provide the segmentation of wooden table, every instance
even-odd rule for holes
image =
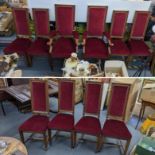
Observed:
[[[3,155],[8,155],[12,154],[17,151],[20,151],[22,153],[20,154],[27,155],[28,155],[27,149],[26,148],[22,142],[12,137],[0,137],[0,142],[1,140],[7,142],[9,145],[5,152],[4,151]]]
[[[145,112],[145,108],[148,106],[149,107],[153,107],[151,108],[155,109],[155,89],[143,89],[140,97],[142,101],[142,103],[139,115],[138,120],[136,127],[137,128],[139,123],[143,118]]]
[[[16,99],[17,102],[16,102],[18,110],[22,112],[25,112],[25,110],[27,111],[28,109],[28,112],[31,108],[31,99],[30,88],[29,84],[25,84],[21,85],[11,86],[4,89],[5,93],[6,92],[15,99]],[[50,80],[48,81],[49,89],[49,95],[50,97],[58,93],[58,84],[55,82]]]

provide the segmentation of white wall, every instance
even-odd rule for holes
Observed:
[[[79,22],[86,22],[87,10],[87,6],[90,5],[107,5],[108,7],[108,11],[107,18],[106,22],[111,22],[112,11],[115,10],[129,10],[129,12],[128,23],[132,23],[133,18],[135,10],[149,10],[149,9],[151,2],[152,1],[144,1],[134,0],[136,1],[130,0],[28,0],[28,5],[29,9],[34,8],[49,8],[50,12],[50,20],[53,21],[55,20],[54,4],[72,4],[76,5],[76,21]]]

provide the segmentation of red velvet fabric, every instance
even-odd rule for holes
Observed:
[[[76,52],[76,45],[73,39],[71,38],[66,38],[62,37],[57,40],[56,41],[53,46],[52,51],[51,53],[52,57],[57,58],[68,58],[70,57],[72,52]]]
[[[31,55],[43,56],[47,56],[49,53],[49,46],[47,45],[48,39],[44,38],[37,38],[31,45],[29,49],[28,50],[28,54]]]
[[[150,56],[151,54],[150,50],[149,52],[149,47],[147,46],[143,40],[131,40],[128,42],[130,53],[130,55],[135,56]]]
[[[50,129],[58,130],[67,131],[72,131],[74,128],[74,116],[69,114],[58,114],[49,122],[48,127]]]
[[[27,51],[31,44],[31,40],[30,39],[22,38],[18,38],[16,39],[5,48],[4,51],[5,54],[10,54],[16,52],[20,55],[25,55]]]
[[[43,132],[47,130],[48,128],[48,126],[49,118],[45,116],[35,115],[33,116],[27,120],[19,127],[19,131],[28,132]]]
[[[116,116],[120,116],[118,117],[124,116],[126,106],[128,97],[129,89],[130,89],[128,85],[115,85],[113,84],[111,89],[112,89],[110,101],[109,106],[109,112],[108,110],[109,115]]]
[[[28,35],[30,34],[29,29],[29,23],[28,10],[26,9],[13,9],[15,24],[16,29],[16,33],[19,35]]]
[[[87,58],[95,58],[104,59],[108,58],[108,49],[102,40],[97,38],[88,38],[86,41],[85,50],[84,57]]]
[[[114,55],[128,56],[130,53],[129,49],[128,48],[126,43],[120,39],[113,39],[111,40],[114,45],[115,46],[111,46],[110,48],[111,50],[111,54]]]
[[[48,9],[33,9],[33,15],[35,26],[36,35],[41,36],[49,36],[49,32],[50,28],[49,23],[49,14]]]
[[[31,89],[32,95],[32,100],[33,98],[32,103],[33,111],[47,112],[45,111],[47,111],[46,98],[46,87],[45,82],[37,82],[33,81],[32,84],[32,89],[31,87],[32,91]]]
[[[132,136],[130,132],[126,126],[126,124],[124,122],[115,120],[106,120],[106,122],[104,124],[102,131],[103,136],[107,137],[120,139],[124,140],[128,140],[131,139]]]
[[[73,104],[74,90],[73,91],[74,87],[74,86],[73,82],[67,81],[61,81],[60,83],[59,92],[60,90],[59,94],[60,92],[59,101],[59,110],[72,111],[73,111],[73,106],[74,102]]]
[[[100,84],[92,83],[87,83],[86,85],[85,100],[85,113],[95,114],[99,115],[98,114],[100,110],[100,102],[102,87]]]
[[[72,35],[73,30],[74,28],[75,12],[75,7],[70,5],[71,6],[67,5],[56,5],[55,9],[56,11],[56,28],[59,33],[59,34],[64,35]]]
[[[111,30],[111,36],[119,37],[123,37],[125,31],[127,18],[128,16],[128,12],[124,11],[123,13],[123,11],[119,12],[120,11],[114,11],[113,14],[113,18]]]
[[[89,116],[85,116],[79,120],[75,126],[75,128],[74,126],[76,132],[84,133],[97,136],[101,134],[101,127],[99,119],[94,117]]]
[[[107,11],[107,8],[105,7],[98,7],[92,6],[94,7],[88,7],[88,14],[87,25],[87,29],[88,35],[93,36],[102,36],[102,35],[105,30],[105,23]]]
[[[135,15],[135,19],[133,23],[132,29],[131,32],[132,30],[131,37],[131,38],[138,37],[139,37],[143,38],[144,36],[145,31],[146,27],[147,23],[148,25],[149,12],[147,11],[136,11]]]

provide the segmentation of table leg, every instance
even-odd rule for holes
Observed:
[[[4,109],[3,102],[0,103],[1,104],[1,108],[3,112],[4,116],[6,116],[6,113]]]

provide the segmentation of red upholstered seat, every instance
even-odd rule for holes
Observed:
[[[128,44],[129,46],[130,51],[130,55],[135,56],[147,56],[151,55],[150,50],[149,52],[149,47],[147,46],[143,40],[137,40],[131,39],[133,40],[130,40]]]
[[[19,127],[19,131],[25,132],[29,131],[27,132],[43,132],[47,130],[48,126],[49,118],[45,116],[37,115],[35,115],[33,116],[27,120]]]
[[[43,56],[46,55],[44,56],[48,55],[49,51],[49,46],[47,45],[48,39],[44,38],[37,38],[32,44],[28,50],[28,54],[31,55],[36,55],[40,56],[39,55]]]
[[[48,127],[50,129],[60,130],[67,131],[72,131],[74,128],[74,116],[69,114],[59,114],[55,116],[52,120],[52,121],[49,122]]]
[[[18,38],[16,39],[5,48],[4,51],[5,54],[10,54],[14,52],[16,52],[20,55],[25,55],[27,51],[31,44],[31,40],[26,38]]]
[[[68,38],[62,37],[57,40],[56,41],[53,46],[52,51],[51,53],[52,57],[57,58],[66,58],[70,57],[70,56],[72,52],[76,52],[76,45],[73,39],[72,38]]]
[[[31,104],[32,108],[33,116],[31,117],[27,120],[19,127],[19,131],[21,139],[22,142],[25,143],[24,137],[24,133],[38,133],[43,135],[43,137],[45,148],[47,148],[48,143],[47,139],[47,135],[46,134],[48,129],[49,117],[48,119],[49,109],[48,92],[48,85],[47,81],[41,80],[35,80],[37,79],[30,81],[31,95]]]
[[[84,56],[86,58],[99,58],[104,59],[108,58],[108,49],[105,44],[101,39],[97,38],[90,38],[86,39],[85,51]]]
[[[106,120],[105,124],[104,122],[104,128],[103,126],[102,132],[103,136],[108,137],[120,139],[125,140],[131,139],[132,136],[125,124],[124,122],[115,120]]]
[[[76,132],[85,133],[92,135],[98,136],[97,135],[101,134],[101,127],[99,119],[95,117],[87,116],[83,116],[85,117],[81,118],[75,126],[75,130]]]
[[[111,54],[114,55],[126,56],[129,55],[130,52],[125,42],[124,42],[120,39],[112,39],[112,43],[115,45],[110,47],[111,51]]]

